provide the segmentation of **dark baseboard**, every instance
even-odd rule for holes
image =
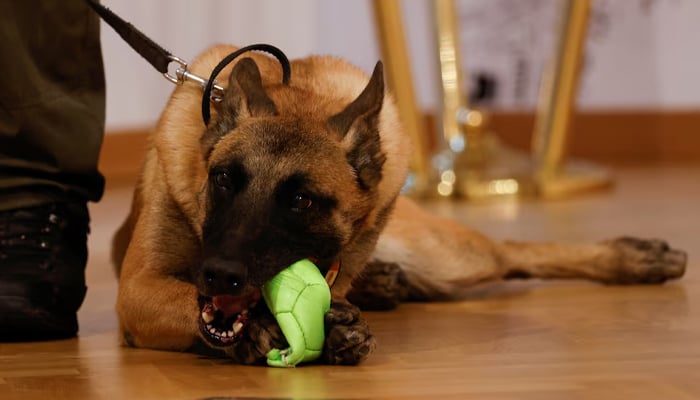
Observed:
[[[578,157],[609,164],[684,163],[700,162],[700,111],[686,112],[631,111],[627,112],[591,112],[581,113],[573,117],[568,151],[571,156]],[[505,143],[520,149],[530,149],[535,117],[533,113],[496,113],[490,119],[489,127],[501,137]]]
[[[109,132],[105,135],[100,156],[99,169],[106,179],[106,183],[108,187],[118,185],[133,185],[136,181],[139,172],[141,168],[146,151],[149,129],[138,129],[114,131]]]
[[[592,112],[581,113],[573,117],[569,148],[570,156],[612,165],[629,164],[681,164],[700,163],[700,111],[660,111]],[[147,144],[148,129],[131,129],[133,130],[108,132],[105,138],[100,161],[100,169],[107,179],[108,184],[134,183],[141,166]],[[533,112],[498,112],[488,114],[488,129],[494,132],[508,145],[518,149],[529,149],[535,117]],[[434,115],[426,115],[427,135],[435,136]]]

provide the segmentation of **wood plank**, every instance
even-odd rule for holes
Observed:
[[[619,168],[616,172],[619,181],[614,191],[572,199],[568,201],[476,204],[438,202],[425,204],[437,213],[453,217],[496,238],[572,241],[595,241],[625,233],[669,239],[672,244],[690,252],[688,273],[682,280],[659,286],[605,286],[578,281],[558,282],[523,281],[486,285],[466,290],[462,302],[403,305],[393,313],[366,313],[378,341],[378,348],[367,362],[357,367],[304,366],[288,370],[230,365],[226,360],[209,359],[190,354],[122,348],[117,345],[117,322],[113,309],[117,286],[108,258],[111,235],[127,212],[132,191],[127,186],[108,189],[102,202],[91,205],[92,223],[87,299],[80,312],[81,336],[77,339],[36,343],[0,344],[0,398],[5,399],[200,399],[208,397],[330,399],[563,399],[700,399],[700,347],[697,343],[700,332],[700,237],[697,201],[700,196],[700,166],[690,167]]]

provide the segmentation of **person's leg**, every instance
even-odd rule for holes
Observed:
[[[72,336],[77,332],[76,312],[85,295],[84,270],[87,256],[86,243],[89,220],[85,202],[100,200],[105,181],[96,168],[103,136],[105,105],[103,68],[99,37],[99,20],[84,1],[0,0],[0,56],[3,66],[0,76],[0,339],[28,339]]]

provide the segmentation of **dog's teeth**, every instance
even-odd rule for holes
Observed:
[[[226,338],[228,337],[228,333],[226,332],[222,332],[221,335],[222,338]]]
[[[233,330],[235,334],[238,334],[242,329],[243,328],[243,324],[239,322],[238,322],[233,325]]]
[[[211,323],[214,319],[214,315],[211,314],[205,311],[203,311],[201,315],[203,320],[207,324]]]
[[[209,331],[211,334],[215,334],[216,333],[216,329],[212,327],[212,328],[209,329]]]
[[[232,338],[233,338],[235,334],[234,331],[230,330],[228,332],[228,336]]]

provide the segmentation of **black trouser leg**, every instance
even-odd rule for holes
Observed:
[[[74,199],[98,201],[103,193],[104,179],[96,168],[103,137],[105,106],[105,84],[99,36],[99,19],[83,0],[0,0],[0,210]]]

